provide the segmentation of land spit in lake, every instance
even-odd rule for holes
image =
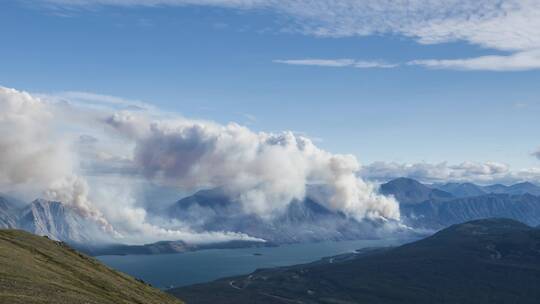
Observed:
[[[163,289],[211,281],[219,278],[249,273],[257,269],[287,266],[315,261],[321,258],[354,251],[362,248],[395,246],[407,242],[407,240],[399,239],[387,239],[385,240],[366,240],[308,243],[285,245],[273,247],[226,249],[212,249],[174,254],[152,255],[129,255],[117,256],[109,255],[96,257],[101,261],[111,267],[145,281],[156,287]]]

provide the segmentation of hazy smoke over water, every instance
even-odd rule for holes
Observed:
[[[254,132],[235,123],[220,125],[212,122],[192,120],[145,110],[121,111],[103,106],[89,106],[63,99],[59,101],[52,98],[36,98],[27,93],[0,87],[0,190],[40,196],[62,202],[86,218],[93,220],[114,237],[133,241],[136,234],[141,240],[180,239],[196,242],[224,241],[235,239],[253,239],[245,235],[231,232],[199,233],[180,223],[170,223],[166,220],[150,221],[147,212],[137,201],[135,193],[129,183],[136,178],[151,183],[173,186],[183,191],[192,191],[205,188],[220,187],[249,214],[255,214],[263,218],[270,218],[283,211],[292,200],[305,198],[307,184],[324,184],[325,192],[317,198],[322,205],[360,220],[367,218],[399,219],[399,208],[395,200],[377,194],[374,187],[355,176],[360,166],[354,156],[335,154],[319,149],[307,138],[288,132],[275,134]],[[120,186],[115,188],[105,184],[104,178],[93,178],[94,182],[88,183],[88,171],[95,175],[101,172],[114,173]],[[80,163],[96,167],[91,170],[81,169]]]

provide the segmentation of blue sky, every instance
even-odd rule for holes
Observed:
[[[262,7],[231,4],[224,0],[211,5],[194,6],[185,1],[163,1],[165,5],[149,6],[144,0],[124,1],[126,5],[114,5],[113,1],[103,1],[98,5],[90,1],[10,1],[2,4],[0,12],[0,85],[38,93],[52,94],[68,91],[88,92],[147,102],[167,111],[177,112],[188,117],[214,120],[223,124],[234,120],[256,131],[275,131],[290,130],[308,135],[322,148],[337,153],[353,153],[365,164],[377,161],[405,163],[426,163],[501,162],[518,169],[538,166],[538,159],[530,155],[539,147],[540,75],[535,57],[517,68],[505,64],[506,56],[536,51],[536,44],[510,44],[517,39],[500,32],[497,39],[456,31],[451,39],[427,37],[417,29],[413,34],[390,29],[366,34],[351,34],[347,31],[322,35],[309,28],[314,23],[320,28],[343,31],[343,24],[325,20],[307,20],[292,8],[280,6],[279,2]],[[424,64],[407,64],[415,60],[477,58],[488,55],[502,56],[489,64],[500,65],[500,71],[492,71],[484,65],[450,66],[435,62],[436,67],[428,67]],[[392,68],[356,68],[354,63],[339,67],[305,61],[309,59],[339,60],[343,59],[400,65]],[[533,41],[535,32],[519,32],[519,25],[516,30],[518,36],[529,35]],[[277,61],[303,60],[302,64],[284,64]],[[336,18],[352,18],[339,10]],[[353,22],[353,29],[363,26]],[[488,32],[481,23],[478,29]],[[427,38],[437,41],[424,44]]]

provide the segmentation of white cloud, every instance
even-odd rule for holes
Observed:
[[[295,19],[288,25],[293,30],[313,35],[337,37],[352,36],[362,36],[378,34],[399,34],[413,38],[422,43],[428,44],[448,42],[461,40],[489,48],[504,50],[531,50],[540,48],[540,21],[537,17],[540,11],[540,3],[536,0],[503,0],[499,1],[485,0],[472,1],[464,0],[398,0],[313,0],[190,0],[41,0],[42,3],[52,3],[58,5],[76,6],[101,5],[132,6],[152,6],[163,5],[172,6],[195,5],[218,6],[245,9],[268,9]]]
[[[115,6],[173,6],[196,5],[223,6],[241,8],[239,7],[252,8],[264,5],[269,1],[263,0],[40,0],[38,1],[60,5],[79,6],[110,5]]]
[[[292,65],[318,66],[323,67],[342,67],[365,68],[393,68],[399,66],[396,64],[392,64],[381,61],[368,61],[349,59],[292,59],[288,60],[274,60],[275,63],[278,63]]]
[[[239,113],[244,119],[244,124],[249,125],[251,125],[257,122],[257,117],[255,115],[248,113]]]
[[[80,7],[100,5],[129,6],[183,6],[190,5],[227,7],[245,10],[263,9],[272,11],[291,22],[285,22],[288,31],[324,37],[342,37],[395,34],[411,38],[422,44],[435,44],[462,41],[489,49],[511,52],[510,55],[491,55],[459,59],[423,59],[413,60],[409,64],[441,69],[501,71],[521,71],[539,68],[540,32],[540,0],[479,0],[475,1],[463,0],[295,0],[57,0],[41,0],[41,2],[64,7]],[[396,65],[382,62],[358,61],[350,59],[301,59],[299,60],[276,60],[276,62],[291,64],[341,67],[346,66],[365,68],[385,67],[390,68]]]
[[[519,170],[511,174],[510,175],[509,180],[514,181],[533,181],[537,183],[540,183],[540,167],[534,167],[532,168],[527,168]]]
[[[418,60],[410,61],[408,65],[417,65],[435,69],[473,70],[492,71],[519,71],[540,69],[540,50],[535,50],[533,51],[519,52],[509,55],[503,56],[497,55],[474,57],[476,58],[456,59],[448,59],[442,60],[438,59]]]
[[[284,60],[274,60],[275,63],[279,63],[291,65],[298,65],[328,67],[344,67],[367,68],[394,68],[402,65],[415,66],[420,66],[432,69],[445,69],[471,71],[523,71],[540,69],[540,50],[518,52],[508,55],[494,55],[460,59],[422,59],[409,61],[403,64],[395,63],[388,63],[381,61],[366,61],[350,59],[306,59]]]
[[[464,162],[460,164],[454,165],[443,162],[437,164],[425,163],[406,163],[386,162],[380,161],[364,166],[361,170],[360,175],[364,178],[370,180],[376,180],[380,182],[387,181],[394,178],[401,177],[410,177],[427,183],[450,182],[473,182],[482,184],[497,183],[512,183],[524,181],[531,181],[540,182],[540,168],[528,168],[517,170],[512,170],[508,165],[495,162],[487,162],[483,163],[473,162]]]
[[[343,67],[352,66],[355,61],[351,59],[306,59],[288,60],[284,60],[278,59],[280,60],[274,60],[275,63],[279,63],[291,65],[310,65],[314,66],[333,67]]]
[[[108,109],[112,108],[119,109],[125,109],[134,111],[138,110],[145,111],[154,111],[158,110],[152,105],[138,100],[131,100],[114,96],[77,91],[66,91],[53,94],[36,94],[36,96],[49,100],[52,100],[57,102],[61,101],[78,104],[83,104],[86,106],[94,106],[100,108]]]
[[[292,29],[308,34],[335,37],[360,36],[387,34],[397,34],[412,38],[423,44],[436,44],[459,41],[463,41],[489,49],[512,52],[508,55],[491,55],[460,59],[421,59],[410,61],[408,65],[419,65],[430,68],[464,70],[507,71],[519,71],[540,69],[540,0],[506,0],[500,1],[482,0],[478,1],[450,0],[432,1],[428,0],[400,1],[382,0],[346,1],[290,1],[286,4],[280,1],[269,1],[276,9],[297,19],[296,24],[301,24],[300,28]],[[340,66],[353,66],[354,60],[335,62]],[[321,59],[322,63],[332,60]]]

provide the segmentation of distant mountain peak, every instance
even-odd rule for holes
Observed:
[[[452,182],[454,183],[448,183],[440,185],[435,185],[435,188],[445,191],[451,194],[456,197],[465,197],[484,195],[487,192],[479,186],[475,184],[468,182],[462,183],[458,183]]]
[[[507,186],[501,184],[497,184],[484,187],[486,192],[499,193],[503,193],[517,195],[528,193],[533,195],[540,196],[540,186],[530,182],[526,181]]]
[[[401,185],[406,185],[425,186],[423,184],[416,180],[412,178],[404,177],[401,177],[393,179],[392,180],[388,182],[388,184]]]
[[[495,233],[502,230],[508,231],[513,230],[527,230],[531,229],[531,227],[519,221],[513,219],[505,218],[486,218],[453,225],[442,231],[459,231],[473,235],[488,234]]]
[[[92,231],[91,223],[77,214],[68,206],[58,201],[52,201],[44,199],[36,199],[23,209],[18,220],[18,225],[20,228],[38,235],[44,235],[52,239],[78,243],[92,242],[94,238]]]
[[[380,186],[380,192],[385,195],[392,195],[397,199],[400,204],[417,204],[432,199],[449,199],[453,198],[452,194],[442,190],[429,187],[413,179],[409,178],[401,177],[392,180]]]
[[[16,228],[17,224],[17,219],[18,207],[15,202],[13,202],[9,197],[0,196],[0,228]]]
[[[35,210],[38,212],[43,211],[64,212],[65,208],[62,202],[49,200],[38,198],[31,202],[30,206],[30,209]]]

